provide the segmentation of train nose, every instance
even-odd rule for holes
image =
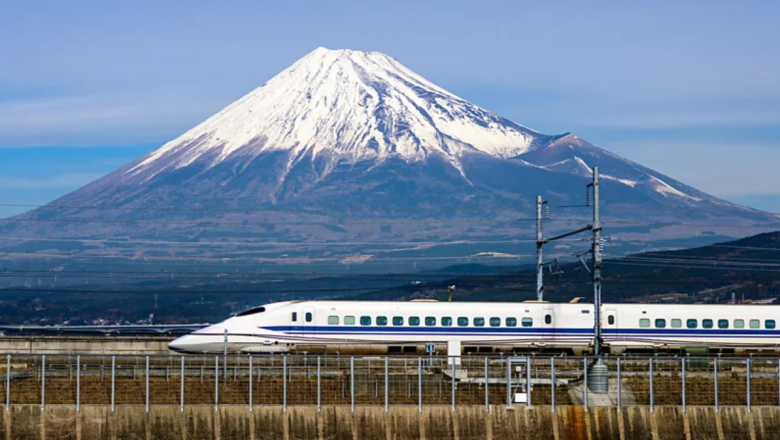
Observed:
[[[198,352],[197,348],[198,344],[196,344],[193,337],[189,335],[185,335],[175,339],[168,344],[168,349],[175,352],[184,353],[194,353]]]

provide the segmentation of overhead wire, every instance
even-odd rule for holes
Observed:
[[[19,241],[66,242],[125,244],[164,244],[224,246],[228,245],[237,246],[313,246],[317,245],[330,246],[350,246],[359,245],[382,246],[394,245],[415,246],[434,246],[472,244],[502,244],[535,243],[537,240],[529,239],[483,240],[419,241],[388,241],[370,242],[348,241],[324,241],[314,242],[310,241],[264,242],[254,241],[250,242],[242,241],[178,241],[168,240],[134,239],[121,240],[117,239],[94,239],[86,238],[24,237],[0,236],[0,240]],[[581,239],[558,240],[561,241],[583,241]]]
[[[334,212],[339,213],[416,212],[437,212],[442,211],[451,212],[452,208],[448,207],[428,207],[379,209],[375,208],[359,209],[344,209],[322,208],[311,209],[297,208],[211,208],[189,207],[136,207],[89,205],[51,205],[0,203],[0,207],[19,207],[53,209],[79,209],[110,210],[139,211],[175,211],[198,212],[276,212],[309,213]],[[457,210],[464,211],[484,212],[507,211],[517,212],[512,208],[502,208],[458,207]]]
[[[456,219],[446,220],[434,220],[400,221],[395,220],[377,221],[315,222],[290,221],[264,222],[248,222],[240,221],[234,222],[201,220],[108,220],[86,219],[39,219],[17,218],[0,218],[0,222],[13,223],[61,223],[84,224],[139,224],[162,225],[217,225],[246,227],[247,226],[326,226],[397,225],[410,224],[414,225],[429,224],[446,224],[503,223],[510,223],[536,220],[524,218],[499,220],[494,219],[460,220]]]

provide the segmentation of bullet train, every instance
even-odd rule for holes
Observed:
[[[168,345],[171,350],[184,353],[221,353],[226,349],[233,353],[422,354],[428,351],[455,356],[465,353],[526,352],[564,352],[578,355],[591,353],[594,339],[594,309],[592,304],[538,302],[500,303],[439,302],[430,300],[414,300],[407,302],[340,301],[294,301],[274,303],[249,309],[217,324],[206,327],[176,339]],[[616,304],[603,304],[601,312],[601,324],[604,350],[609,353],[675,351],[695,348],[725,353],[740,353],[748,351],[780,351],[780,306],[736,305]]]

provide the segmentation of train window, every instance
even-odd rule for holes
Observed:
[[[369,316],[361,316],[360,319],[360,324],[364,326],[370,326],[372,321],[372,318]]]
[[[545,314],[545,324],[552,324],[552,315],[547,314],[546,316]]]
[[[404,322],[404,318],[402,317],[393,317],[392,320],[392,324],[395,326],[403,326]]]
[[[522,327],[529,327],[533,326],[533,318],[529,317],[524,317],[521,319],[521,323]]]
[[[639,320],[639,326],[642,328],[649,328],[650,326],[650,320],[646,318],[643,318]]]
[[[749,327],[752,329],[759,329],[760,327],[760,321],[756,319],[751,319],[749,322]]]
[[[671,327],[674,328],[681,328],[682,326],[682,320],[680,319],[672,319],[671,322]]]
[[[614,325],[615,323],[615,319],[614,315],[609,315],[608,318],[608,325]]]
[[[745,327],[745,323],[743,319],[735,319],[734,322],[734,328],[741,329]]]
[[[337,316],[329,316],[328,319],[328,324],[331,325],[339,325],[339,317]]]
[[[474,318],[473,323],[475,327],[483,327],[485,324],[485,318],[481,318]]]
[[[663,319],[658,318],[660,319],[655,319],[655,327],[658,328],[665,328],[666,326],[666,321],[667,320]]]
[[[246,316],[259,313],[265,312],[265,307],[254,307],[237,314],[236,317]]]
[[[501,319],[497,317],[491,317],[489,321],[490,326],[493,327],[500,327],[501,323]]]
[[[292,312],[291,317],[291,321],[293,322],[297,322],[297,312]]]
[[[434,317],[425,317],[425,325],[428,326],[436,326],[436,318]]]
[[[452,318],[450,317],[442,317],[441,321],[441,325],[444,326],[452,326],[453,322]]]
[[[765,320],[765,328],[768,329],[775,329],[776,327],[776,325],[775,320]]]
[[[355,317],[353,316],[345,316],[344,319],[344,324],[347,325],[355,325]]]
[[[687,319],[686,324],[687,324],[687,328],[692,329],[696,329],[698,326],[698,320],[696,319]]]
[[[386,326],[388,322],[388,321],[387,317],[383,316],[378,316],[376,319],[376,325],[381,326]]]
[[[468,325],[468,318],[466,317],[459,317],[458,316],[457,321],[458,326],[463,327],[469,326]]]
[[[506,318],[505,322],[507,327],[516,327],[517,325],[517,319],[515,318]]]
[[[313,315],[311,312],[307,312],[306,314],[305,312],[305,318],[306,322],[311,323],[313,319]]]
[[[729,327],[729,321],[726,319],[719,319],[718,322],[718,328],[721,329],[728,329]]]
[[[410,326],[419,326],[420,324],[420,318],[418,317],[409,317],[408,322]]]
[[[703,319],[702,322],[702,327],[706,329],[710,329],[713,328],[713,320],[711,319]]]

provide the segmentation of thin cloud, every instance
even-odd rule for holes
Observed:
[[[639,111],[620,114],[599,114],[593,118],[588,118],[577,121],[579,125],[603,128],[636,129],[654,129],[673,128],[719,126],[757,126],[780,125],[780,112],[767,111],[723,112],[647,112]]]
[[[9,177],[0,177],[0,189],[47,189],[70,188],[77,188],[93,181],[103,176],[103,174],[87,173],[71,173],[39,178]]]
[[[610,150],[620,155],[665,174],[708,193],[725,198],[747,195],[767,195],[777,193],[780,186],[780,175],[777,171],[777,165],[780,161],[780,145],[728,144],[710,144],[691,142],[662,142],[631,141],[627,142],[612,142]]]

